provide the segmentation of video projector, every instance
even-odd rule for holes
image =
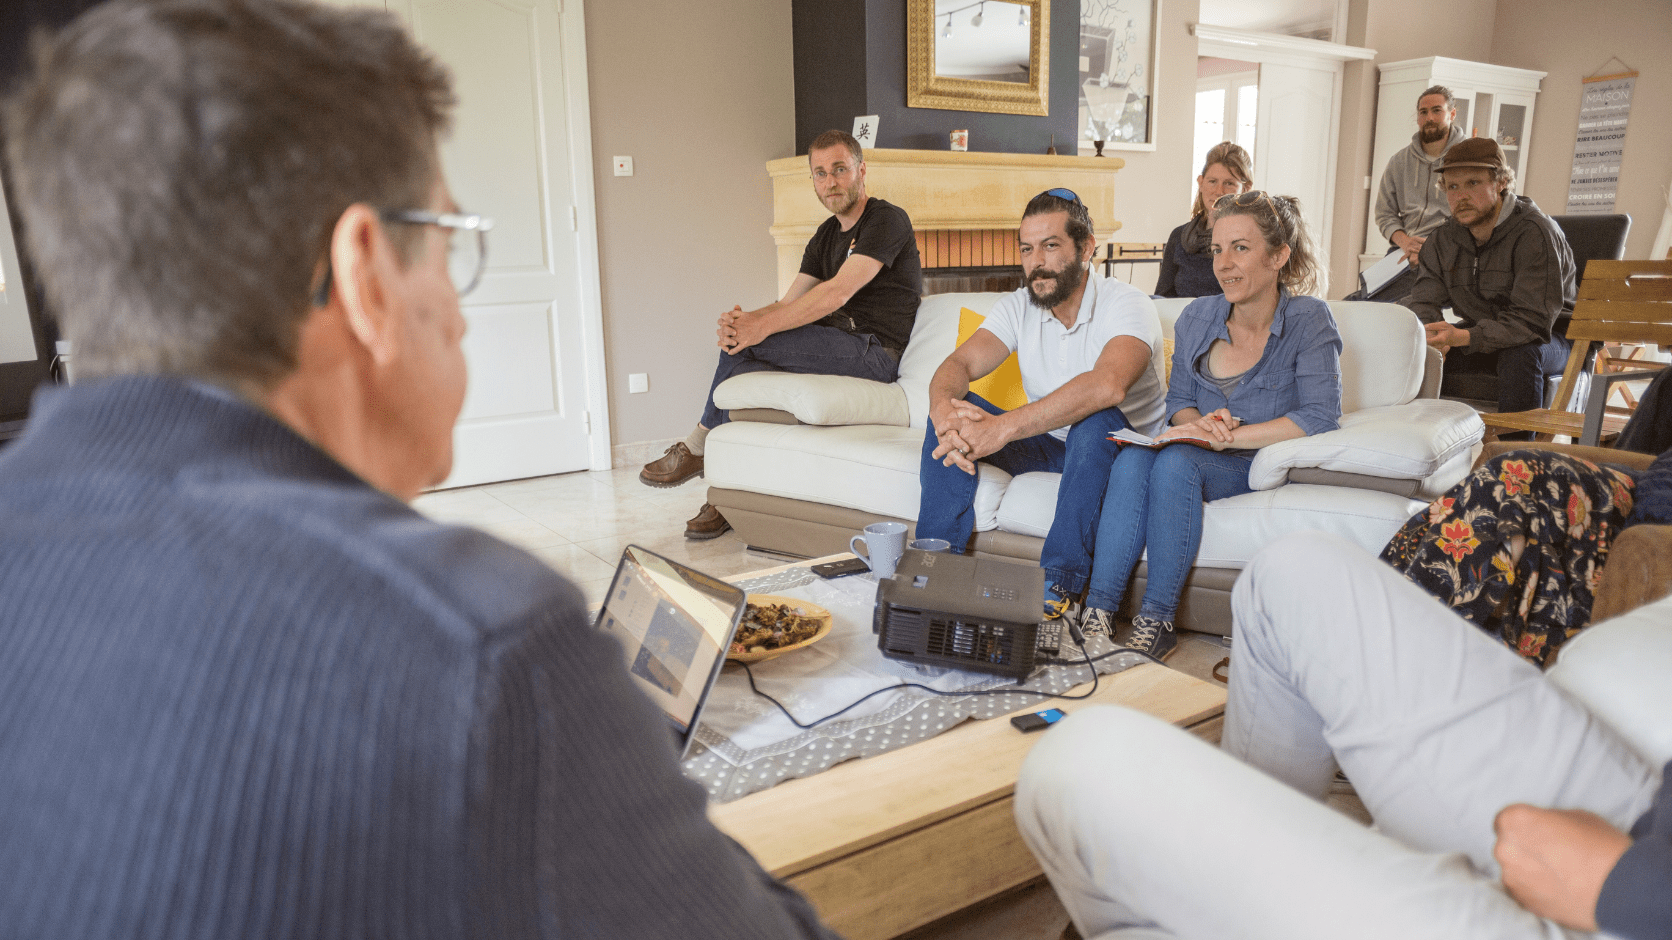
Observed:
[[[972,670],[1025,679],[1036,667],[1036,635],[1042,609],[1044,574],[1039,566],[908,549],[902,556],[894,578],[879,579],[872,625],[882,652],[888,658],[943,667]]]

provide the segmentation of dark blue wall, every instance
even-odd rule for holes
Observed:
[[[878,147],[903,149],[948,150],[950,130],[968,129],[971,151],[1044,153],[1054,137],[1060,153],[1073,154],[1078,111],[1079,0],[1051,0],[1049,116],[1039,117],[906,107],[906,9],[902,0],[793,0],[796,152],[803,155],[814,136],[832,127],[850,131],[854,117],[876,113],[880,120]]]

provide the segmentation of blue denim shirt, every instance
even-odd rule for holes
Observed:
[[[1167,419],[1192,406],[1204,414],[1223,407],[1248,425],[1288,416],[1308,435],[1337,429],[1341,412],[1341,385],[1339,363],[1342,341],[1326,302],[1311,296],[1292,297],[1282,289],[1265,350],[1227,400],[1218,387],[1199,375],[1196,364],[1217,338],[1230,342],[1227,325],[1231,304],[1221,295],[1203,297],[1188,305],[1175,324],[1175,346],[1166,409]]]

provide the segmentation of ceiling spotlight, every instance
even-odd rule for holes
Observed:
[[[984,2],[983,2],[975,15],[972,17],[970,22],[972,27],[981,27],[984,17]]]
[[[952,17],[949,13],[946,24],[941,34],[944,37],[950,37],[952,34]]]

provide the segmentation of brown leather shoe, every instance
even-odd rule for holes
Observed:
[[[689,520],[684,534],[687,539],[698,540],[706,540],[716,538],[731,530],[732,526],[714,506],[705,502],[696,516]]]
[[[654,487],[663,488],[676,486],[695,476],[703,474],[703,457],[691,454],[684,442],[678,442],[669,448],[662,457],[645,465],[641,470],[640,479],[642,483]]]

